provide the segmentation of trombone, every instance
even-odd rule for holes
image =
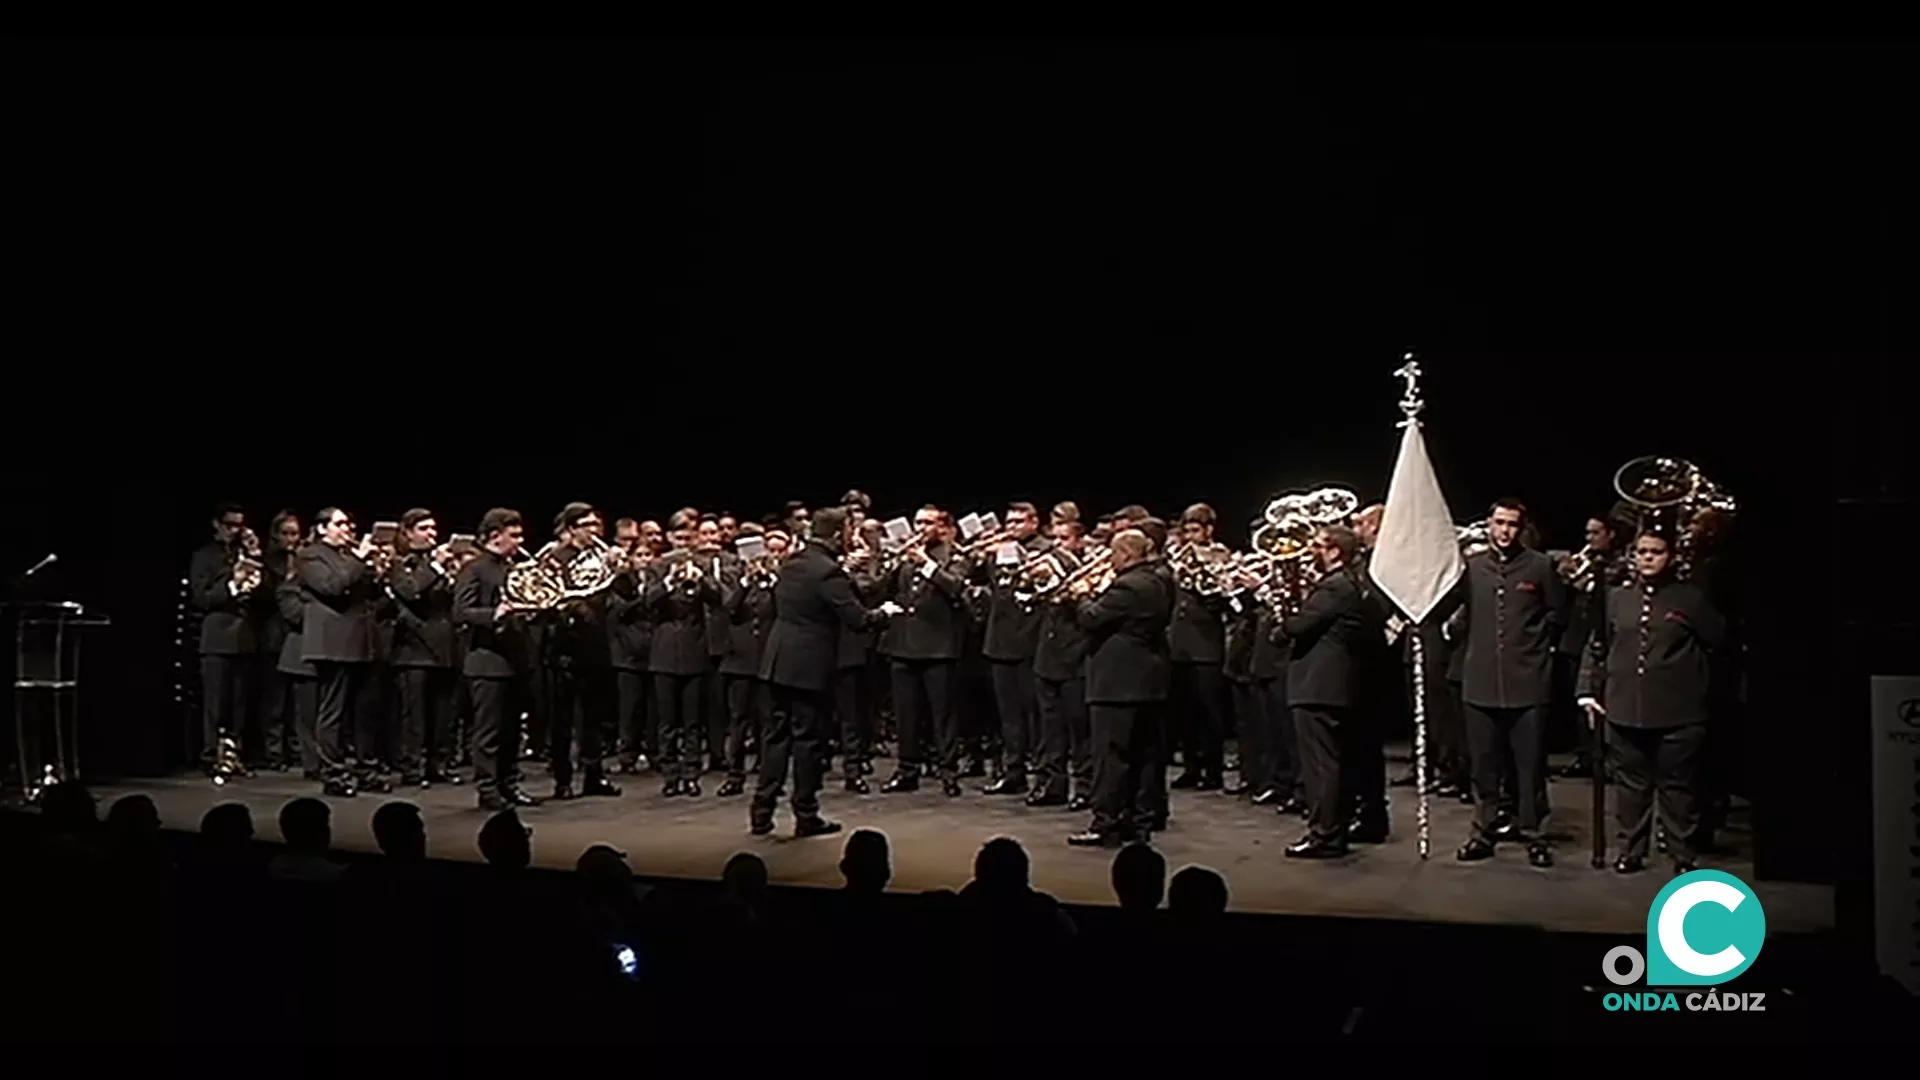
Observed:
[[[1111,585],[1116,573],[1112,565],[1113,553],[1110,547],[1101,550],[1098,554],[1058,579],[1058,583],[1045,592],[1049,595],[1055,596],[1057,602],[1074,602],[1103,593]]]

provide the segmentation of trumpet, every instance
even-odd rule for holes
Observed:
[[[1060,578],[1055,586],[1047,591],[1059,602],[1076,602],[1104,592],[1111,584],[1116,574],[1112,565],[1113,554],[1111,548],[1107,548],[1072,571]]]
[[[1590,592],[1595,585],[1601,564],[1590,543],[1568,558],[1561,571],[1564,579],[1571,587],[1581,592]]]
[[[974,558],[992,550],[1001,544],[1016,540],[1011,527],[1003,527],[986,533],[962,546],[962,554],[970,558]]]

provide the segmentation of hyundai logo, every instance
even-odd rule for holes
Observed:
[[[1901,720],[1910,726],[1920,728],[1920,699],[1908,699],[1901,703],[1898,710],[1898,715]]]

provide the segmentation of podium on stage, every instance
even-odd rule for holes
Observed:
[[[53,783],[80,780],[79,743],[79,698],[81,645],[91,632],[111,625],[109,617],[88,612],[74,602],[23,602],[4,605],[7,619],[13,624],[15,649],[14,664],[15,744],[22,794],[33,802]]]

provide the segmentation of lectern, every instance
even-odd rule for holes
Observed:
[[[33,802],[53,783],[79,780],[79,686],[81,643],[91,631],[111,625],[108,617],[87,612],[80,604],[69,602],[29,602],[6,605],[7,615],[14,625],[15,654],[14,677],[16,753],[24,797]]]

